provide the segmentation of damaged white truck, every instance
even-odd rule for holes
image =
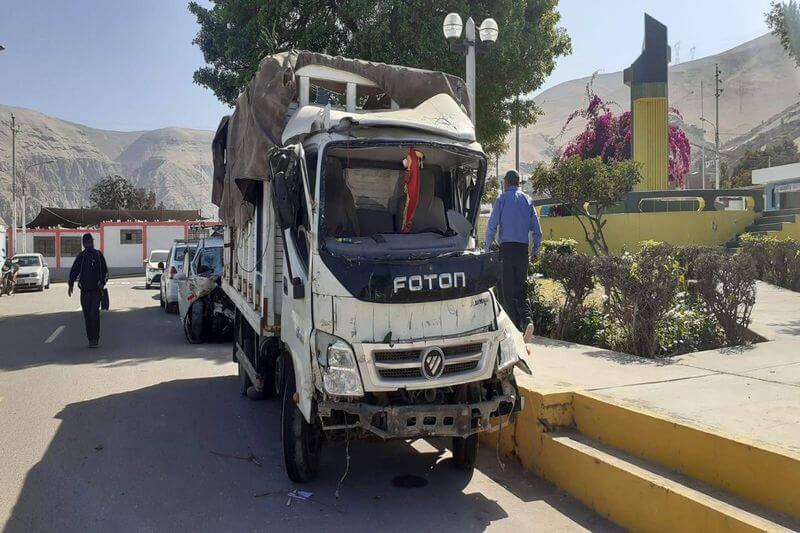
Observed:
[[[525,342],[492,293],[498,274],[497,253],[485,253],[477,246],[476,229],[487,164],[469,117],[465,82],[447,74],[304,52],[290,52],[264,58],[252,82],[240,96],[234,114],[223,119],[214,140],[215,173],[212,196],[226,225],[222,288],[236,307],[233,358],[238,364],[242,394],[281,398],[281,434],[287,473],[293,481],[308,481],[316,475],[323,441],[371,434],[386,438],[450,437],[455,465],[470,469],[475,463],[479,433],[496,429],[523,406],[514,379],[515,366],[527,371]]]

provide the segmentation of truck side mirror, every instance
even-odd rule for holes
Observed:
[[[158,263],[157,268],[161,270],[164,270],[165,266],[165,263],[162,261]]]

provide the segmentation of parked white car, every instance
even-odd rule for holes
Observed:
[[[154,283],[160,283],[162,275],[164,271],[165,263],[169,256],[169,250],[150,250],[149,258],[144,260],[145,268],[145,288],[150,289]]]
[[[12,263],[16,263],[19,269],[15,285],[15,289],[35,288],[40,291],[50,287],[50,277],[49,268],[42,255],[37,253],[31,253],[29,254],[17,254],[12,257]]]
[[[172,247],[169,252],[169,257],[165,265],[160,284],[160,303],[165,312],[170,313],[177,313],[178,309],[179,290],[176,275],[184,272],[184,260],[192,261],[197,247],[197,242],[181,241],[177,241]]]

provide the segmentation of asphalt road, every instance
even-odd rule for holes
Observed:
[[[239,395],[229,344],[188,345],[174,315],[164,314],[158,304],[158,290],[145,290],[141,279],[112,280],[110,287],[111,311],[102,313],[100,349],[88,350],[77,295],[67,299],[65,284],[55,284],[45,293],[22,293],[0,298],[0,523],[5,531],[230,531],[234,530],[397,531],[551,531],[614,530],[610,524],[549,485],[521,471],[514,462],[501,467],[492,447],[482,447],[478,467],[471,475],[452,468],[449,450],[439,441],[352,442],[350,470],[336,499],[336,486],[346,467],[345,444],[328,444],[318,480],[305,486],[294,486],[285,475],[279,436],[279,409],[276,401],[253,402]],[[411,488],[396,487],[397,476],[418,476],[426,486]],[[289,500],[287,494],[295,488],[313,493],[308,500]]]

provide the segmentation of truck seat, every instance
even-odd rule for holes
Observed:
[[[341,163],[337,158],[328,157],[326,163],[325,202],[325,223],[328,236],[343,237],[360,235],[359,223],[353,195],[345,180]]]
[[[435,195],[435,173],[430,169],[425,168],[420,171],[420,190],[418,204],[412,222],[411,231],[415,233],[430,230],[437,230],[443,232],[447,231],[447,220],[443,201]],[[390,209],[394,212],[396,231],[400,232],[402,226],[403,212],[405,205],[405,194],[403,190],[403,181],[401,177],[399,185],[400,194],[396,195]]]

